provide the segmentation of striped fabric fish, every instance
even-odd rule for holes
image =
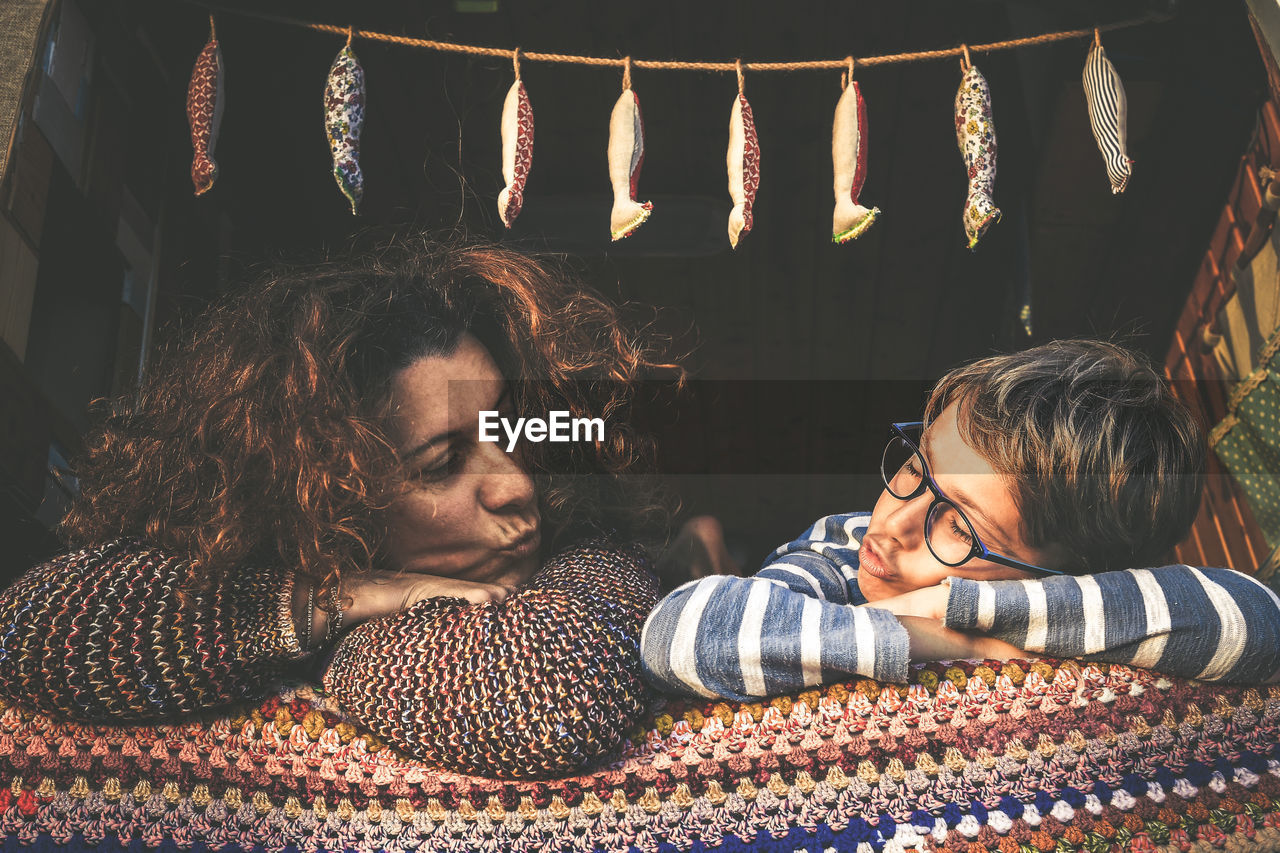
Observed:
[[[502,169],[505,185],[499,194],[497,203],[500,215],[505,226],[510,228],[522,208],[524,187],[531,167],[534,135],[534,124],[532,108],[522,80],[517,77],[506,95],[501,121],[502,157]]]
[[[199,55],[194,66],[187,95],[187,113],[193,149],[191,175],[196,196],[202,195],[211,189],[218,175],[218,166],[213,157],[222,116],[224,83],[222,58],[212,19],[210,37]]]
[[[608,152],[609,173],[614,196],[610,225],[612,240],[617,241],[629,236],[651,215],[652,203],[636,201],[637,186],[644,155],[643,123],[638,98],[628,85],[616,102],[611,113]]]
[[[353,215],[357,213],[364,192],[364,180],[359,161],[359,145],[365,110],[365,87],[364,72],[349,42],[335,56],[330,70],[324,95],[326,132],[332,153],[334,178],[343,194],[350,202]]]
[[[967,168],[968,191],[963,220],[969,248],[973,250],[989,226],[998,221],[1001,215],[992,198],[997,166],[997,144],[988,83],[976,66],[969,65],[956,95],[955,116],[957,140]]]
[[[1101,44],[1096,40],[1087,57],[1083,73],[1083,84],[1086,95],[1090,122],[1095,139],[1103,158],[1114,195],[1125,191],[1131,173],[1132,161],[1127,154],[1127,102],[1123,84],[1114,66],[1109,60]]]
[[[744,94],[740,91],[735,99],[731,112],[727,161],[730,194],[734,204],[728,218],[728,235],[732,247],[736,248],[742,235],[751,231],[753,224],[753,207],[759,183],[760,173],[760,150],[751,107]]]
[[[856,81],[850,79],[836,107],[832,135],[832,149],[835,201],[833,219],[832,242],[845,243],[859,236],[869,228],[880,214],[879,208],[867,208],[857,201],[867,173],[867,123],[865,102]]]

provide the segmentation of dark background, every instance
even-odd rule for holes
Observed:
[[[217,16],[226,73],[226,109],[216,154],[222,172],[212,193],[193,199],[184,99],[191,66],[208,35],[207,7],[168,0],[102,0],[81,5],[99,34],[99,90],[119,130],[97,156],[118,158],[123,181],[154,220],[164,215],[157,322],[177,324],[235,281],[244,266],[271,253],[304,254],[338,248],[359,229],[395,225],[453,230],[559,254],[591,284],[670,336],[699,381],[682,397],[661,394],[639,416],[660,434],[661,463],[688,512],[716,513],[751,561],[825,513],[870,507],[879,489],[874,468],[891,420],[916,420],[928,384],[959,361],[1061,337],[1121,335],[1160,362],[1266,92],[1265,75],[1243,4],[1232,2],[852,2],[832,3],[720,2],[632,4],[498,0],[494,12],[464,12],[465,2],[227,2]],[[656,206],[651,220],[623,243],[608,242],[607,126],[621,80],[618,70],[524,62],[522,71],[535,114],[536,143],[524,210],[513,233],[503,234],[494,203],[501,184],[498,123],[511,63],[356,40],[369,91],[361,155],[367,189],[360,217],[353,217],[332,178],[320,107],[325,75],[344,39],[234,13],[232,9],[496,47],[650,59],[795,60],[875,55],[993,41],[1171,11],[1172,19],[1102,36],[1129,98],[1129,155],[1137,162],[1127,193],[1113,197],[1088,122],[1080,79],[1088,42],[1080,40],[973,57],[991,84],[1000,152],[995,198],[1005,214],[971,254],[960,226],[966,181],[951,122],[960,66],[954,59],[860,69],[858,74],[869,112],[869,174],[861,200],[884,211],[869,233],[845,246],[831,245],[831,124],[840,72],[749,73],[746,84],[763,151],[754,229],[733,252],[725,235],[727,121],[736,85],[732,74],[635,70],[632,82],[643,106],[647,151],[638,195]],[[55,167],[40,250],[42,262],[25,368],[49,389],[68,449],[120,354],[85,342],[119,338],[111,304],[121,271],[92,201]],[[1028,294],[1034,311],[1029,337],[1016,316]],[[65,346],[69,328],[82,345]]]

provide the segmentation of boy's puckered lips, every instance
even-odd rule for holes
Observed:
[[[864,536],[861,542],[859,550],[859,567],[873,576],[882,580],[891,580],[895,574],[885,563],[878,549],[870,536]]]

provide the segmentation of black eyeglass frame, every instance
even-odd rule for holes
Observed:
[[[933,478],[918,443],[905,433],[907,429],[917,430],[923,433],[924,422],[903,422],[890,424],[894,433],[885,449],[881,463],[881,473],[886,489],[891,496],[902,501],[912,500],[929,490],[934,496],[925,516],[925,542],[931,553],[939,562],[950,567],[958,567],[976,558],[1036,575],[1065,575],[1067,572],[1026,563],[990,550],[981,541],[973,524],[956,503],[945,496]],[[950,505],[966,525],[972,537],[970,553],[958,562],[950,562],[941,558],[934,549],[928,535],[930,520],[936,508],[943,504]],[[884,468],[890,445],[897,439],[904,441],[920,462],[922,476],[920,483],[910,495],[899,497],[890,486],[891,475]]]

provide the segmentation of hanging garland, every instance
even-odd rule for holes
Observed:
[[[739,89],[731,110],[727,166],[732,207],[727,228],[733,248],[753,226],[753,207],[760,180],[760,151],[753,113],[745,95],[744,71],[774,72],[846,69],[833,123],[832,148],[835,200],[832,241],[843,244],[867,232],[881,211],[861,205],[858,198],[867,174],[867,112],[861,89],[853,78],[855,58],[798,62],[691,62],[620,59],[481,47],[335,26],[229,9],[236,14],[347,37],[331,67],[325,91],[325,123],[337,185],[357,215],[365,184],[358,157],[365,102],[364,72],[351,46],[354,38],[437,51],[512,59],[515,79],[505,98],[500,125],[504,186],[496,201],[504,226],[511,227],[522,206],[525,185],[532,164],[533,112],[520,72],[520,60],[623,68],[622,91],[611,113],[607,157],[613,200],[609,229],[614,242],[629,236],[651,216],[653,204],[636,199],[644,154],[644,134],[639,99],[631,86],[632,69],[735,72]],[[1126,189],[1133,163],[1126,152],[1126,105],[1123,84],[1101,46],[1101,32],[1166,20],[1168,16],[1149,16],[1093,28],[1055,32],[1032,37],[953,48],[869,57],[855,61],[864,67],[959,57],[963,76],[954,105],[957,141],[967,169],[968,190],[962,219],[970,250],[1001,214],[993,199],[997,151],[989,85],[970,59],[971,52],[991,52],[1093,36],[1083,75],[1090,123],[1114,194]],[[196,61],[188,93],[187,109],[194,152],[192,176],[197,196],[211,189],[219,171],[213,156],[223,105],[223,65],[211,13],[209,40]]]

